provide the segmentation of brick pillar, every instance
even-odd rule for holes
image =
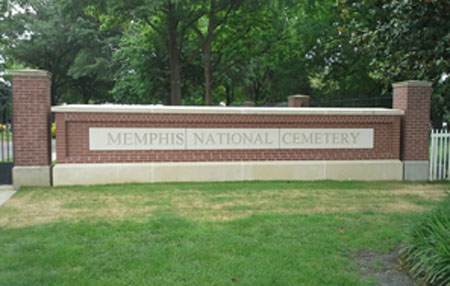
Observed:
[[[405,114],[402,120],[402,139],[401,158],[404,164],[404,179],[410,181],[422,181],[428,179],[429,169],[429,158],[428,160],[429,146],[430,118],[430,108],[432,88],[432,83],[423,81],[405,81],[393,84],[393,108],[405,110]]]
[[[13,98],[14,152],[13,184],[16,188],[22,186],[51,186],[51,135],[50,131],[51,121],[51,73],[41,70],[18,70],[12,72]]]
[[[288,96],[288,107],[308,107],[309,105],[310,100],[310,96],[306,95],[291,95],[293,96]]]

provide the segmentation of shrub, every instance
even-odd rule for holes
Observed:
[[[54,123],[52,123],[51,128],[51,136],[52,138],[56,138],[56,124]]]
[[[436,285],[443,286],[450,285],[450,198],[448,197],[437,209],[427,214],[419,221],[408,230],[408,235],[405,244],[400,251],[401,256],[406,266],[410,271],[413,276],[424,280],[427,285]]]

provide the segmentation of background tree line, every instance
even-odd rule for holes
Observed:
[[[131,103],[217,105],[220,101],[230,105],[239,105],[246,101],[253,101],[257,105],[282,105],[288,95],[307,94],[312,96],[312,106],[390,106],[391,83],[408,79],[433,81],[433,120],[437,126],[443,119],[448,119],[450,85],[446,75],[450,70],[450,1],[444,0],[320,0],[64,0],[4,0],[0,5],[0,70],[28,67],[44,69],[52,72],[52,103],[99,103],[104,102]],[[7,75],[0,83],[0,92],[7,95],[9,82]]]

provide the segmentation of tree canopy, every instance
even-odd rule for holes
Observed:
[[[434,93],[433,98],[433,120],[437,126],[449,110],[450,104],[449,98],[450,88],[449,79],[445,80],[450,70],[450,2],[445,0],[425,0],[421,1],[407,0],[360,1],[352,0],[338,0],[341,13],[341,27],[342,33],[348,35],[351,45],[366,51],[370,57],[369,65],[370,65],[369,75],[385,88],[393,82],[409,79],[424,80],[433,82]]]
[[[433,119],[437,124],[448,116],[449,110],[450,36],[450,2],[443,0],[362,0],[277,0],[273,1],[253,0],[54,0],[4,0],[0,6],[0,72],[21,67],[40,68],[52,72],[52,103],[94,103],[98,102],[213,105],[224,102],[228,105],[239,105],[246,101],[252,101],[257,105],[282,105],[288,96],[294,94],[309,94],[314,106],[390,106],[391,83],[411,79],[433,81]],[[8,93],[8,83],[6,78],[0,84],[1,93]]]

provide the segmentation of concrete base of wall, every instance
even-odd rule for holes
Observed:
[[[188,162],[174,163],[92,164],[57,164],[53,169],[53,182],[54,186],[71,185],[84,185],[141,182],[180,182],[239,181],[262,180],[390,180],[403,180],[403,163],[398,160],[377,160],[375,161],[283,161],[261,162]]]
[[[22,186],[51,186],[52,166],[29,166],[25,167],[21,166],[14,166],[12,172],[13,188],[17,189]]]
[[[404,180],[407,181],[427,181],[429,178],[429,161],[403,161],[404,165]]]

